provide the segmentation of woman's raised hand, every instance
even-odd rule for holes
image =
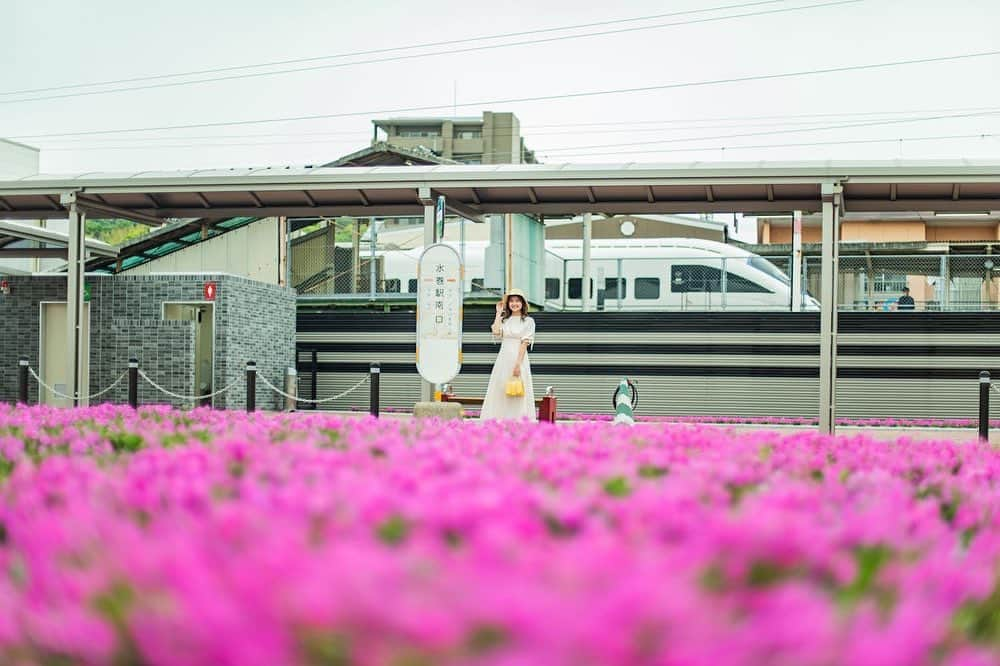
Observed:
[[[497,316],[502,315],[504,308],[504,301],[502,300],[496,304],[496,312]]]

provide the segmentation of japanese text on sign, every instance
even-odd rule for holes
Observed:
[[[461,361],[461,348],[463,279],[460,257],[454,249],[444,244],[436,244],[427,248],[421,256],[418,269],[417,362],[418,371],[428,382],[443,383],[451,380],[459,372]]]

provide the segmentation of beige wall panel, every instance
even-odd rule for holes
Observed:
[[[222,272],[249,278],[271,284],[278,284],[278,218],[266,218],[246,226],[173,253],[126,271],[130,274],[145,274],[167,272]]]

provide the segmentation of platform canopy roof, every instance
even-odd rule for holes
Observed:
[[[7,258],[67,258],[68,233],[29,225],[13,221],[0,220],[0,260]],[[95,239],[89,238],[85,241],[87,251],[90,255],[111,258],[118,256],[118,250],[113,246]]]
[[[63,194],[75,193],[78,205],[92,217],[123,217],[154,225],[176,218],[220,219],[241,216],[390,216],[417,215],[440,194],[446,196],[450,212],[479,220],[486,214],[516,212],[562,217],[587,212],[610,214],[730,212],[757,214],[793,211],[815,212],[821,209],[821,185],[842,184],[845,212],[940,211],[981,213],[1000,210],[1000,163],[971,161],[931,162],[781,162],[593,165],[584,164],[506,165],[451,165],[384,167],[267,168],[172,172],[88,173],[66,176],[38,175],[0,182],[0,218],[48,218],[64,216]]]

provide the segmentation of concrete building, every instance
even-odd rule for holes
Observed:
[[[137,358],[142,370],[161,387],[181,396],[206,395],[233,384],[232,388],[216,397],[197,401],[230,410],[246,405],[245,367],[248,360],[257,362],[258,376],[282,387],[287,367],[294,367],[295,295],[291,289],[221,273],[122,275],[87,274],[83,318],[84,337],[82,371],[82,396],[108,388],[127,369],[129,358]],[[6,330],[15,332],[0,348],[0,402],[16,401],[18,358],[25,357],[47,385],[64,394],[72,393],[68,379],[66,277],[61,275],[7,276],[6,292],[0,295],[0,318]],[[139,386],[139,404],[166,404],[189,409],[195,402],[166,395],[141,379]],[[29,380],[29,402],[69,407],[71,402]],[[259,382],[256,387],[257,405],[264,410],[281,409],[285,400]],[[127,384],[123,381],[99,398],[99,402],[127,403]]]
[[[4,139],[0,139],[0,179],[13,179],[36,175],[39,171],[39,149]]]
[[[840,242],[896,243],[945,243],[962,242],[995,243],[1000,242],[1000,211],[986,212],[981,213],[917,212],[856,213],[848,212],[841,215]],[[763,216],[757,218],[758,241],[761,245],[792,243],[792,215],[779,216]],[[821,214],[803,215],[802,222],[802,243],[818,243],[821,239]]]
[[[409,150],[426,149],[443,158],[467,164],[532,164],[537,163],[534,153],[526,147],[521,133],[519,119],[512,113],[507,112],[499,113],[484,111],[482,117],[454,117],[394,118],[373,120],[373,146],[383,143]]]

